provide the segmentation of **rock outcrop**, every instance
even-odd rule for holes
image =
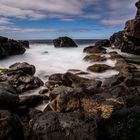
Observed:
[[[0,58],[3,58],[11,55],[15,55],[22,54],[26,51],[25,47],[29,47],[29,45],[28,41],[18,41],[10,39],[9,39],[5,37],[0,36]]]
[[[75,41],[68,37],[60,37],[54,40],[53,41],[54,45],[56,48],[61,47],[78,47],[78,45],[74,42]]]
[[[34,76],[35,72],[35,68],[34,66],[24,62],[22,63],[16,63],[10,66],[8,70],[6,71],[5,72],[5,73],[0,76],[0,78],[3,82],[7,82],[9,84],[19,93],[21,93],[25,91],[37,88],[43,85],[43,83],[39,78]]]
[[[137,13],[134,19],[130,20],[129,20],[126,22],[124,30],[120,32],[113,34],[113,36],[111,36],[110,40],[113,46],[114,44],[115,48],[117,48],[121,49],[122,52],[125,52],[133,54],[140,55],[140,0],[136,3],[137,11]]]

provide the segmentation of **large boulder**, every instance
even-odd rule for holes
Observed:
[[[59,139],[64,140],[79,140],[77,139],[84,140],[95,140],[96,138],[96,120],[95,122],[94,118],[90,119],[86,118],[84,114],[82,113],[74,112],[64,113],[48,112],[39,116],[34,123],[32,128],[30,140],[55,140]]]
[[[5,37],[0,36],[0,58],[3,58],[11,55],[15,55],[22,54],[26,51],[24,47],[28,44],[24,42],[25,43],[21,43],[18,41],[9,39]]]
[[[71,38],[67,37],[60,37],[54,40],[53,41],[55,47],[78,47],[78,46]]]
[[[1,75],[0,78],[6,82],[7,82],[19,93],[29,90],[37,88],[43,85],[44,84],[39,78],[34,76],[35,72],[35,66],[31,65],[27,63],[23,62],[24,63],[16,63],[8,67],[10,68],[4,73],[6,74]]]
[[[16,63],[10,66],[9,67],[7,74],[10,76],[11,75],[23,73],[24,74],[34,75],[36,70],[35,68],[36,67],[25,62],[22,63]]]

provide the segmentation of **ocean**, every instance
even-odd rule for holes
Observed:
[[[114,67],[116,62],[115,60],[108,59],[107,61],[103,62],[98,62],[92,63],[84,61],[83,58],[88,54],[83,53],[83,49],[86,47],[95,43],[95,40],[83,40],[78,42],[78,40],[77,39],[77,43],[79,47],[75,48],[55,48],[51,42],[35,41],[30,41],[30,48],[26,50],[26,52],[22,55],[18,55],[9,57],[0,61],[0,68],[7,68],[11,65],[17,62],[26,62],[30,64],[35,65],[36,69],[36,75],[44,81],[46,81],[49,75],[56,73],[64,73],[69,71],[74,73],[80,71],[84,72],[88,72],[90,74],[80,75],[81,76],[88,78],[92,78],[101,79],[105,78],[110,77],[113,75],[115,75],[119,73],[115,70],[110,70],[100,74],[94,73],[87,71],[87,67],[93,64],[99,63],[102,64],[102,63]]]

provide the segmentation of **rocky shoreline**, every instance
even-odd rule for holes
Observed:
[[[118,74],[114,76],[100,80],[84,78],[70,72],[62,74],[60,73],[54,74],[49,76],[47,81],[43,82],[42,80],[35,76],[36,68],[32,65],[25,62],[21,63],[16,63],[12,65],[7,69],[0,69],[0,140],[60,140],[118,140],[136,140],[140,139],[140,68],[139,63],[132,61],[128,61],[126,58],[114,51],[108,52],[107,49],[113,47],[121,49],[121,51],[139,55],[140,54],[139,45],[140,41],[138,37],[139,33],[137,29],[139,24],[135,25],[139,20],[139,16],[140,0],[136,4],[138,11],[134,20],[127,22],[127,26],[122,32],[116,33],[109,39],[97,41],[94,46],[89,46],[82,51],[88,55],[84,58],[84,61],[89,61],[92,63],[97,62],[86,69],[96,73],[101,73],[105,71],[114,69],[118,71]],[[0,57],[3,58],[7,56],[18,54],[23,54],[25,51],[25,47],[29,47],[28,42],[10,40],[0,36]],[[54,46],[59,47],[65,47],[68,39],[68,46],[77,47],[77,44],[72,39],[64,37],[65,38],[59,38],[54,41]],[[114,67],[99,63],[108,59],[117,61]],[[38,89],[37,95],[30,95],[29,91]],[[38,110],[37,108],[43,104],[43,110]],[[104,57],[108,54],[108,58]]]

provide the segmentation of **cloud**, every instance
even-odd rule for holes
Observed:
[[[135,4],[134,3],[138,0],[128,0],[130,1],[126,0],[109,0],[105,2],[105,5],[107,5],[106,9],[108,10],[105,10],[103,15],[102,16],[102,20],[101,18],[100,22],[102,25],[113,26],[122,25],[129,19],[133,18],[135,16],[136,10]]]
[[[134,2],[138,0],[106,0],[108,1],[100,0],[25,0],[21,1],[17,0],[0,0],[0,16],[7,17],[11,17],[23,19],[37,20],[45,18],[54,18],[59,19],[63,21],[72,21],[80,18],[87,19],[97,19],[101,18],[101,23],[105,24],[106,26],[108,18],[110,21],[110,25],[115,24],[120,24],[122,19],[128,19],[133,16],[134,16],[135,11]],[[116,23],[112,22],[116,20]],[[120,19],[118,18],[123,17]]]
[[[12,24],[11,20],[9,18],[1,17],[0,18],[0,25],[7,24]]]
[[[47,16],[47,14],[52,13],[56,13],[62,15],[60,14],[67,15],[79,15],[83,13],[83,9],[92,3],[94,3],[94,0],[93,1],[89,0],[69,0],[71,1],[65,0],[29,0],[31,1],[27,0],[20,1],[18,0],[1,0],[0,3],[0,15],[7,16],[13,16],[19,18],[29,18],[38,19],[43,18]]]
[[[48,28],[49,29],[43,28],[22,28],[14,26],[8,26],[0,25],[0,30],[3,31],[7,31],[21,33],[28,33],[43,32],[48,32],[46,33],[51,32],[85,32],[92,31],[90,29],[86,28],[72,28],[66,29],[60,28],[62,29]]]

